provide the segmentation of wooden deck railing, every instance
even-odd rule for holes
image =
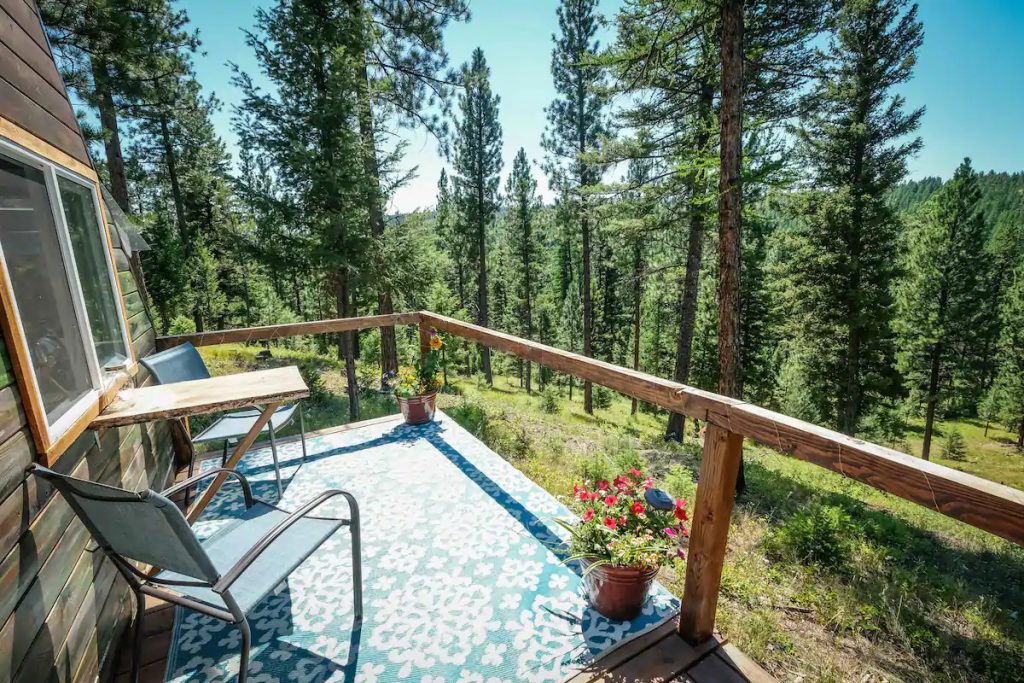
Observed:
[[[159,338],[157,348],[166,348],[186,342],[199,346],[412,324],[419,325],[421,350],[425,349],[430,327],[592,382],[708,424],[695,498],[679,631],[690,642],[701,642],[712,635],[743,438],[750,439],[931,509],[1024,546],[1024,492],[815,425],[747,403],[426,311],[208,332]]]

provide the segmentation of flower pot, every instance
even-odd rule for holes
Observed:
[[[640,612],[655,578],[658,572],[658,568],[644,569],[628,566],[603,564],[596,567],[590,567],[584,578],[590,605],[602,615],[612,620],[629,620],[635,618]]]
[[[415,425],[423,424],[432,420],[435,412],[435,407],[436,391],[428,394],[408,398],[400,397],[396,397],[406,424]]]

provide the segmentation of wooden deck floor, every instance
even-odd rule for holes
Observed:
[[[703,683],[766,683],[776,680],[723,638],[717,637],[699,646],[691,646],[676,634],[674,623],[667,623],[609,653],[593,665],[570,678],[566,683],[611,683],[670,682]],[[150,597],[147,602],[140,683],[164,683],[174,617],[175,606]],[[131,660],[132,629],[128,628],[124,634],[115,669],[115,683],[128,683]],[[177,473],[176,482],[187,477],[187,468]],[[345,430],[346,425],[322,431],[317,434]],[[219,453],[212,453],[205,457],[219,457]],[[183,504],[179,495],[178,504]]]

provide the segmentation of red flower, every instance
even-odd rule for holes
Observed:
[[[630,469],[630,474],[631,474],[638,479],[642,477],[642,472],[636,468],[635,467]]]
[[[588,492],[584,489],[581,489],[578,493],[578,497],[581,501],[585,501],[587,500],[589,496]]]
[[[583,517],[584,522],[588,522],[592,520],[595,514],[594,509],[588,509],[585,513]]]
[[[593,492],[588,495],[590,500],[595,500],[599,498],[600,496],[601,495],[597,492]]]
[[[607,480],[600,480],[598,483],[598,488],[600,491],[604,491],[608,490],[609,486],[609,484]]]
[[[624,516],[620,516],[619,521],[620,525],[625,526],[626,524],[626,520]]]
[[[606,517],[603,522],[606,527],[612,530],[615,530],[617,525],[615,520],[610,517]]]
[[[674,511],[674,516],[681,521],[687,521],[688,517],[686,510],[682,508],[678,507]]]
[[[605,498],[604,503],[609,507],[614,506],[617,501],[617,497],[613,495]]]
[[[650,477],[649,476],[644,479],[643,485],[643,489],[647,490],[653,487],[653,483]]]
[[[631,509],[632,512],[637,515],[642,515],[645,511],[645,506],[641,502],[637,501],[632,504]]]

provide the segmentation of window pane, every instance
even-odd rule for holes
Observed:
[[[92,192],[87,188],[63,177],[57,176],[65,216],[70,234],[74,258],[86,305],[92,336],[101,368],[112,362],[122,361],[127,358],[127,351],[121,329],[121,321],[117,294],[112,283],[107,258],[107,248],[106,238],[97,219]]]
[[[0,241],[10,278],[48,421],[51,425],[92,388],[81,334],[74,308],[43,173],[0,155]]]

